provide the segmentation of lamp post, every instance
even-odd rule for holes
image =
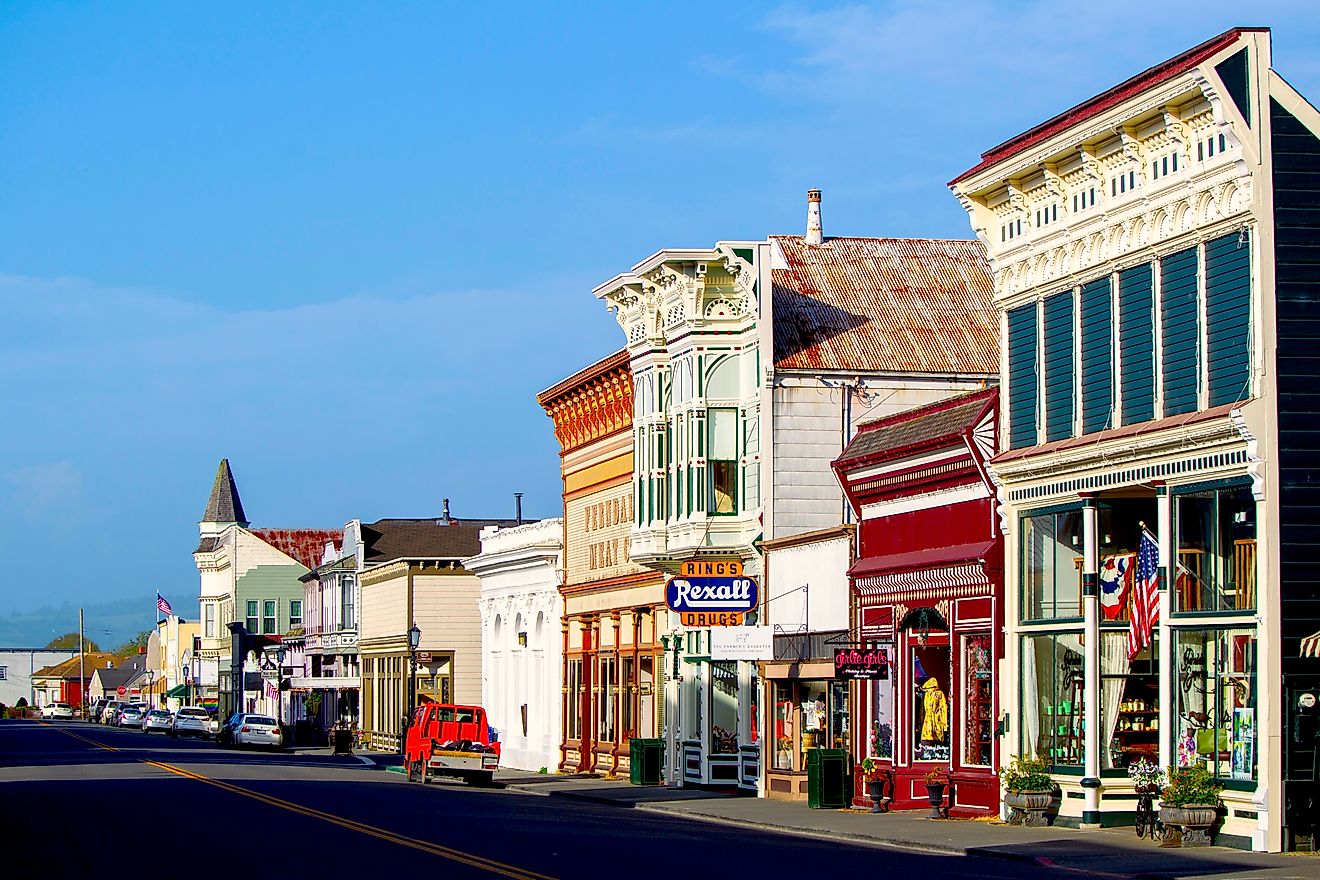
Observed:
[[[410,723],[415,706],[416,692],[416,655],[421,636],[421,630],[414,622],[407,632],[409,645],[410,665],[410,678],[408,692],[406,723]]]
[[[154,709],[154,670],[148,670],[148,710]]]
[[[277,719],[281,728],[284,726],[283,709],[282,688],[282,676],[283,664],[285,657],[285,650],[282,645],[276,649],[276,664]]]

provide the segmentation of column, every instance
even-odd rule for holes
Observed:
[[[1175,683],[1174,655],[1170,625],[1172,601],[1168,587],[1170,566],[1173,555],[1172,499],[1167,487],[1157,483],[1157,540],[1159,547],[1158,586],[1158,627],[1157,631],[1159,688],[1159,730],[1158,743],[1159,765],[1166,768],[1174,763],[1173,737],[1177,731],[1174,681]]]
[[[1094,496],[1083,496],[1083,555],[1082,592],[1085,642],[1084,649],[1084,729],[1083,733],[1084,775],[1081,783],[1084,790],[1084,803],[1081,824],[1083,828],[1099,828],[1100,768],[1103,744],[1100,738],[1100,653],[1101,649],[1098,583],[1098,510]]]

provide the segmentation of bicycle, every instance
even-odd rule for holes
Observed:
[[[1162,822],[1153,806],[1154,795],[1158,792],[1158,787],[1149,786],[1137,789],[1138,795],[1135,818],[1135,828],[1138,838],[1144,838],[1148,833],[1153,841],[1163,840],[1165,833],[1165,829]]]

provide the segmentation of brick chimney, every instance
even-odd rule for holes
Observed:
[[[823,239],[820,208],[821,198],[821,190],[811,188],[808,192],[808,216],[806,233],[804,239],[805,243],[815,245],[822,244]]]

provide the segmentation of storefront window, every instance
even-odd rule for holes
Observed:
[[[1256,608],[1256,503],[1247,486],[1180,495],[1176,498],[1177,520],[1177,570],[1169,574],[1175,589],[1175,609],[1186,612],[1250,610]]]
[[[948,646],[919,646],[912,649],[912,665],[914,693],[913,702],[913,724],[912,739],[915,744],[913,759],[917,761],[935,761],[948,762],[950,758],[949,709],[948,703],[950,664],[950,651]]]
[[[1083,658],[1080,633],[1059,633],[1023,637],[1021,705],[1022,729],[1022,747],[1024,754],[1039,758],[1052,767],[1082,765],[1084,690]]]
[[[794,769],[793,757],[796,737],[796,715],[793,697],[793,683],[784,681],[778,681],[773,683],[773,711],[775,731],[775,745],[772,764],[773,769],[790,771]]]
[[[973,766],[989,766],[992,760],[993,714],[993,690],[991,636],[987,633],[962,636],[962,651],[964,739],[962,753],[962,764]]]
[[[617,659],[612,655],[604,655],[599,658],[599,678],[597,684],[597,690],[600,696],[598,708],[598,724],[597,737],[598,741],[610,743],[615,742],[616,732],[617,671]]]
[[[798,703],[801,714],[802,733],[801,738],[801,758],[800,767],[806,767],[807,753],[811,748],[829,748],[828,733],[829,714],[826,681],[801,681],[799,685]]]
[[[1215,777],[1249,781],[1257,778],[1256,715],[1256,633],[1250,629],[1225,629],[1221,630],[1176,630],[1176,651],[1174,659],[1178,708],[1176,751],[1178,766],[1204,765]]]
[[[1022,521],[1022,568],[1024,611],[1024,619],[1076,618],[1081,616],[1080,595],[1080,567],[1077,562],[1082,556],[1082,531],[1080,510],[1024,517]]]
[[[849,745],[849,717],[848,682],[843,680],[835,680],[830,685],[830,692],[829,747],[835,749],[847,749]]]
[[[655,711],[657,695],[660,688],[655,679],[655,658],[651,656],[642,656],[640,660],[640,695],[639,699],[640,711],[640,725],[637,736],[646,737],[652,737],[656,735],[656,715]]]
[[[723,754],[736,753],[738,749],[738,686],[737,663],[733,661],[711,661],[710,666],[711,686],[711,754]]]
[[[571,740],[580,740],[582,731],[581,720],[581,704],[582,660],[578,658],[571,658],[567,664],[567,677],[565,698],[566,730],[566,737]]]
[[[893,759],[893,683],[890,678],[868,681],[872,716],[870,727],[869,743],[870,755],[874,757]]]
[[[1158,638],[1129,662],[1128,630],[1105,630],[1101,635],[1101,705],[1103,742],[1109,743],[1103,755],[1103,769],[1124,769],[1132,763],[1142,759],[1159,764]]]
[[[759,712],[760,680],[753,666],[750,682],[750,692],[749,745],[759,745],[759,729],[760,717]]]

